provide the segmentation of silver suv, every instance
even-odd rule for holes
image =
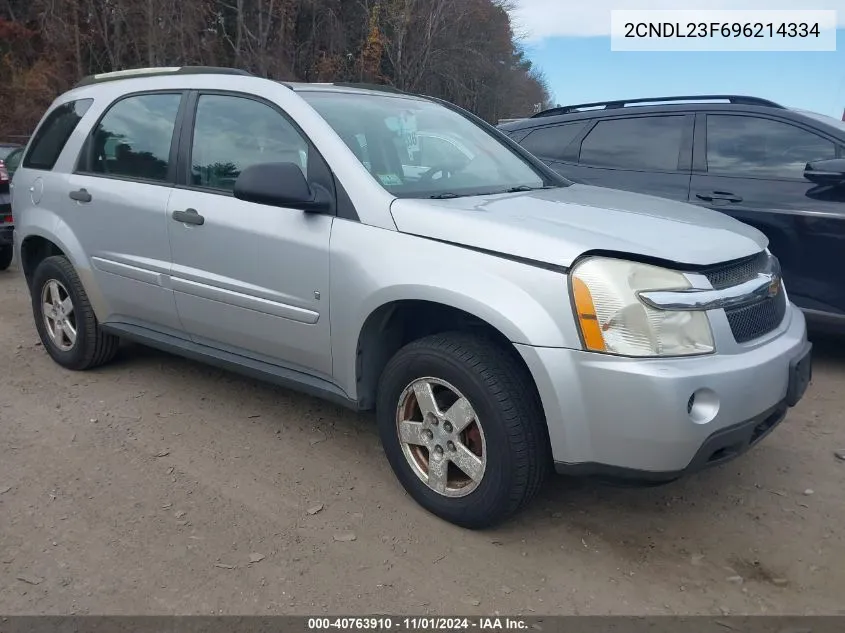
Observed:
[[[398,479],[417,502],[447,520],[472,529],[494,524],[526,505],[550,470],[657,483],[730,459],[764,437],[803,396],[812,371],[803,315],[789,302],[763,234],[724,215],[668,200],[570,183],[478,118],[444,101],[366,86],[286,84],[227,69],[174,68],[129,71],[91,77],[57,99],[42,119],[14,179],[15,246],[30,290],[35,324],[48,354],[66,369],[83,370],[108,362],[124,337],[316,394],[359,410],[375,409],[384,451]]]

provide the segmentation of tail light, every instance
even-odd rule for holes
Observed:
[[[10,214],[5,214],[7,215],[0,216],[0,224],[12,224],[13,222],[13,216]]]

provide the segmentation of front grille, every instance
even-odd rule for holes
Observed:
[[[747,342],[760,337],[776,329],[782,322],[786,313],[787,303],[785,294],[781,288],[777,295],[747,306],[725,310],[735,340],[739,343]]]
[[[744,343],[760,337],[776,329],[782,322],[786,313],[787,301],[781,284],[777,295],[743,307],[727,309],[726,313],[733,336],[738,343]],[[769,254],[764,251],[756,255],[742,260],[711,268],[703,272],[715,289],[722,289],[738,285],[754,279],[757,275],[767,269]]]
[[[722,289],[738,285],[753,279],[767,268],[769,257],[767,252],[763,251],[754,256],[726,264],[713,267],[703,272],[712,285],[714,289]]]

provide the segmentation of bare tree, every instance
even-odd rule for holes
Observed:
[[[180,0],[0,0],[0,135],[29,134],[51,100],[85,74],[154,65],[207,65],[240,67],[265,77],[311,81],[361,81],[390,84],[401,89],[445,98],[471,110],[489,120],[530,114],[533,104],[550,102],[546,80],[525,58],[509,18],[507,0]]]

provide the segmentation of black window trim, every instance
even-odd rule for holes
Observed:
[[[25,148],[26,151],[19,164],[19,168],[23,168],[29,170],[52,172],[67,148],[67,144],[95,102],[94,96],[80,96],[79,98],[65,101],[57,105],[45,114],[41,123],[33,133],[31,140]],[[88,106],[71,132],[65,140],[55,159],[50,167],[33,166],[27,163],[30,157],[36,148],[39,134],[48,122],[50,117],[60,108],[72,104],[76,104],[85,101],[89,101]]]
[[[138,183],[172,188],[176,180],[176,164],[178,152],[179,131],[185,114],[187,90],[181,89],[160,89],[133,92],[121,95],[109,103],[89,130],[75,163],[73,173],[75,175]],[[168,157],[168,167],[167,178],[163,181],[130,176],[106,174],[90,171],[93,147],[92,139],[94,134],[102,121],[117,104],[127,99],[140,96],[155,95],[169,95],[180,95],[180,101],[171,138],[171,144]]]
[[[707,162],[707,132],[709,116],[728,116],[745,117],[770,120],[798,128],[832,143],[835,157],[841,157],[845,151],[841,140],[836,137],[810,125],[804,122],[785,117],[775,116],[768,114],[748,112],[716,111],[708,110],[698,114],[702,120],[700,134],[696,136],[695,141],[697,158],[694,162],[693,172],[699,175],[707,175],[717,177],[751,179],[756,180],[798,182],[810,185],[806,179],[786,176],[755,176],[747,174],[731,174],[709,171],[709,166]]]
[[[557,128],[578,125],[583,126],[579,131],[561,151],[560,157],[556,157],[547,155],[535,154],[538,158],[556,163],[569,162],[568,159],[573,158],[573,153],[570,148],[576,147],[580,149],[580,144],[583,139],[585,130],[587,131],[593,127],[590,120],[584,119],[577,119],[569,121],[562,121],[551,124],[530,128],[527,133],[520,138],[518,142],[525,147],[524,143],[534,134],[539,132],[543,133]],[[574,153],[574,161],[577,161],[579,150]]]
[[[206,89],[195,89],[189,91],[185,116],[180,129],[178,167],[175,188],[234,198],[233,191],[195,185],[190,182],[192,149],[198,103],[201,96],[212,95],[246,99],[265,105],[288,121],[309,147],[309,152],[313,150],[323,163],[331,183],[329,192],[334,200],[335,214],[346,219],[359,220],[349,197],[344,190],[341,195],[342,186],[333,172],[329,163],[310,138],[291,116],[273,102],[254,94],[230,90]]]
[[[629,113],[622,115],[606,117],[597,117],[587,133],[583,135],[578,146],[577,165],[585,167],[642,173],[657,173],[675,175],[679,174],[683,175],[691,173],[694,125],[695,117],[694,112],[686,111],[671,111],[671,112]],[[583,143],[600,123],[611,121],[662,117],[679,117],[683,119],[682,133],[678,153],[678,157],[675,169],[641,169],[617,166],[596,165],[583,162],[581,158]]]

